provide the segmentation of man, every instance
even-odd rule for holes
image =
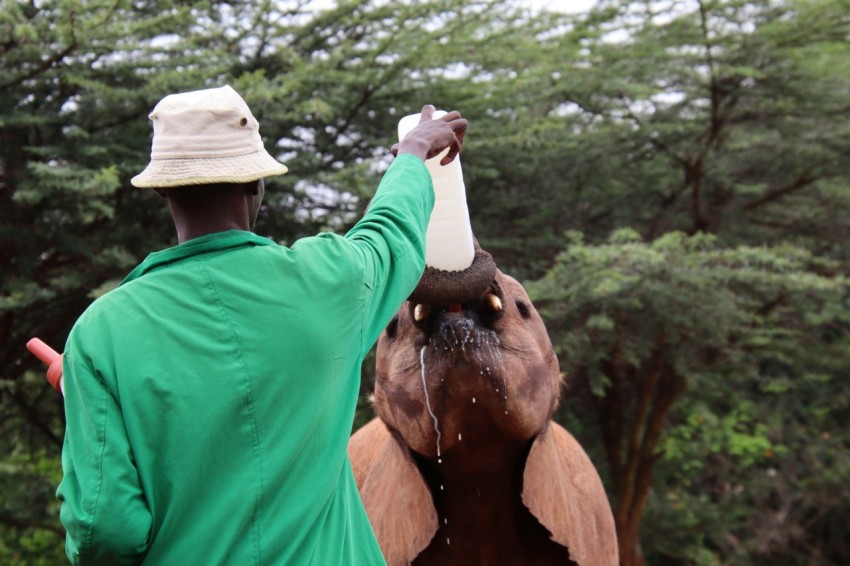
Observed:
[[[386,323],[415,286],[424,268],[424,236],[434,197],[424,160],[449,147],[446,164],[460,151],[467,123],[456,111],[432,122],[433,107],[425,106],[421,124],[393,150],[398,156],[384,177],[367,213],[345,237],[329,234],[303,239],[288,249],[251,232],[264,192],[263,177],[287,172],[263,147],[258,124],[242,98],[230,87],[167,96],[151,112],[154,131],[150,166],[132,180],[134,186],[153,188],[168,200],[180,244],[148,256],[117,288],[92,304],[76,323],[68,339],[64,359],[67,428],[62,456],[64,476],[58,490],[68,556],[74,564],[319,564],[379,564],[384,562],[355,487],[346,450],[358,393],[360,364]]]

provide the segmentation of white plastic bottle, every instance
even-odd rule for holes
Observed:
[[[445,166],[440,165],[440,161],[448,151],[447,149],[435,157],[426,160],[425,164],[432,177],[435,195],[435,204],[426,233],[426,265],[445,271],[460,271],[470,267],[474,258],[474,245],[459,154],[451,163]],[[398,133],[400,142],[420,122],[421,113],[403,117],[398,124]],[[431,119],[436,119],[445,115],[446,111],[435,111]]]

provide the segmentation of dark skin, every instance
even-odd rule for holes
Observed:
[[[264,181],[260,179],[255,181],[239,184],[217,184],[185,186],[155,190],[158,194],[167,200],[175,226],[179,243],[208,234],[230,230],[253,230],[264,194]]]
[[[263,179],[246,183],[234,184],[197,185],[155,189],[157,193],[168,201],[179,243],[208,234],[230,230],[253,230],[265,191]],[[399,143],[392,147],[392,155],[412,154],[424,161],[436,156],[448,147],[448,154],[441,161],[441,165],[448,165],[461,150],[468,123],[457,111],[453,111],[438,119],[431,120],[435,109],[431,104],[422,107],[422,117],[419,124]]]

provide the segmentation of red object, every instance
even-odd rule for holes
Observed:
[[[61,392],[60,381],[62,377],[62,355],[57,352],[38,338],[32,338],[26,345],[27,349],[46,365],[48,366],[47,375],[47,379],[53,388]]]

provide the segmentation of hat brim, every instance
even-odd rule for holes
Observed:
[[[264,150],[257,153],[228,157],[172,159],[152,160],[142,172],[131,179],[131,184],[138,188],[165,188],[189,185],[197,185],[219,183],[244,183],[271,176],[283,175],[288,171],[287,167],[276,160]]]

